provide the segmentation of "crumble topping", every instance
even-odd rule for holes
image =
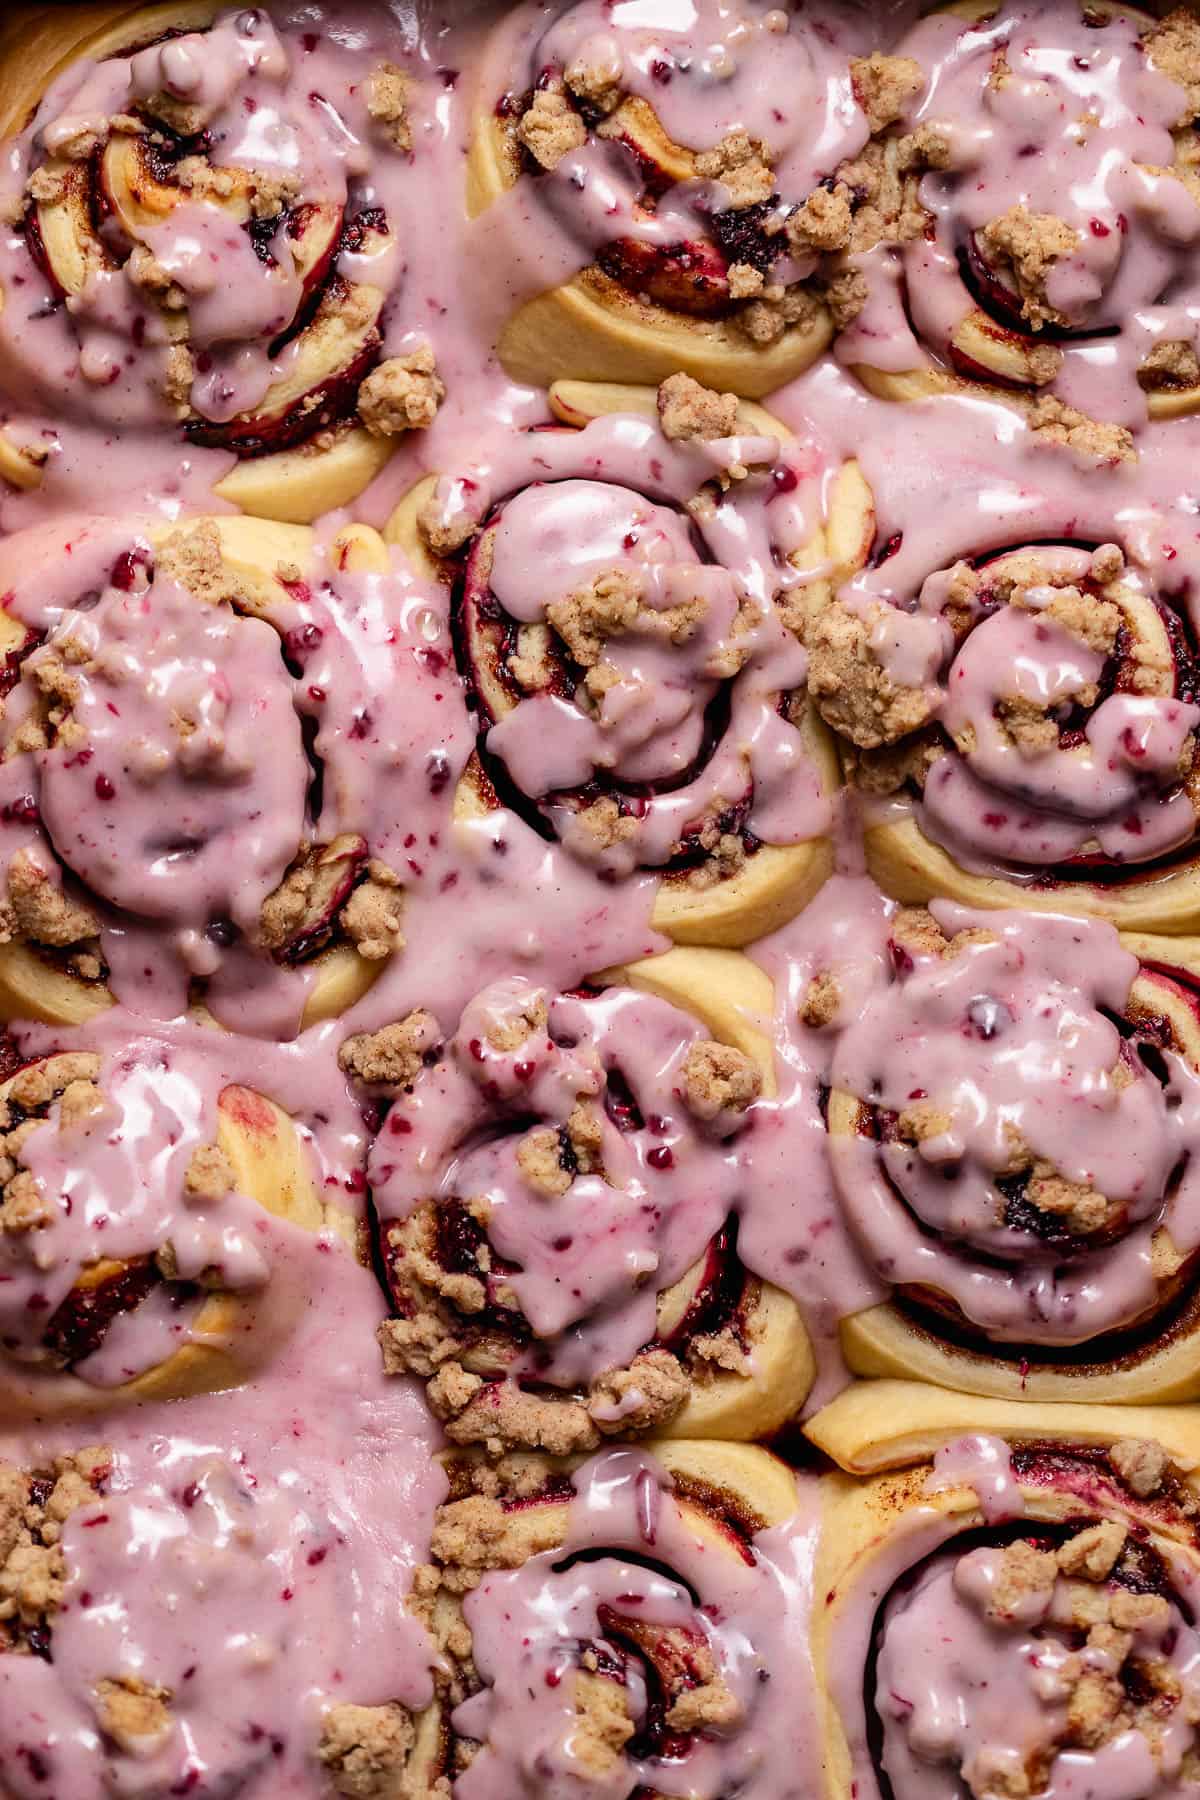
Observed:
[[[99,935],[99,922],[89,908],[67,897],[58,883],[27,850],[19,850],[10,859],[7,874],[7,905],[0,910],[0,942],[24,941],[65,948],[92,941]]]
[[[1074,228],[1053,214],[1031,213],[1021,202],[983,226],[979,235],[985,248],[998,264],[1010,270],[1015,280],[1024,317],[1035,330],[1047,324],[1068,324],[1064,315],[1050,304],[1046,292],[1047,279],[1057,263],[1077,249],[1079,238]]]
[[[408,112],[409,81],[405,73],[395,63],[385,62],[371,73],[367,86],[367,102],[369,115],[380,129],[380,134],[393,149],[406,153],[412,150],[412,132]]]
[[[1169,1458],[1161,1445],[1151,1440],[1130,1438],[1118,1440],[1109,1450],[1108,1459],[1125,1485],[1139,1498],[1147,1498],[1160,1490],[1169,1467]]]
[[[1050,395],[1040,395],[1032,404],[1029,415],[1033,435],[1038,442],[1067,448],[1085,465],[1107,464],[1137,461],[1132,432],[1117,424],[1097,421]]]
[[[436,1020],[426,1011],[416,1008],[402,1020],[388,1025],[373,1033],[354,1034],[345,1040],[339,1049],[338,1062],[343,1071],[370,1085],[381,1085],[402,1090],[411,1087],[424,1063],[426,1055],[435,1050],[441,1041],[441,1032]]]
[[[926,85],[925,75],[919,64],[910,57],[887,55],[877,51],[865,58],[852,58],[850,63],[854,96],[865,113],[872,135],[877,134],[898,121]]]
[[[704,386],[681,371],[660,383],[657,394],[658,413],[663,434],[672,441],[724,438],[733,435],[737,428],[738,397],[732,393],[721,394]]]
[[[169,1705],[173,1696],[169,1689],[146,1681],[136,1674],[126,1674],[118,1677],[102,1679],[96,1686],[95,1701],[97,1719],[102,1732],[121,1752],[134,1757],[149,1757],[159,1750],[174,1727]]]
[[[578,1718],[571,1739],[572,1752],[587,1775],[601,1782],[620,1767],[625,1749],[636,1728],[629,1711],[629,1699],[624,1684],[582,1668],[576,1674],[573,1694]]]
[[[747,301],[734,316],[737,326],[752,342],[762,345],[774,344],[790,328],[796,326],[810,327],[821,314],[821,301],[800,282],[785,286],[777,282],[769,282],[761,289],[759,297]]]
[[[1148,59],[1157,70],[1184,90],[1185,104],[1176,124],[1187,127],[1200,111],[1200,19],[1187,7],[1176,7],[1145,32],[1142,40]]]
[[[9,1651],[24,1653],[41,1651],[63,1597],[67,1574],[61,1543],[62,1527],[75,1511],[97,1498],[113,1466],[111,1449],[90,1447],[55,1458],[48,1471],[25,1471],[8,1462],[0,1462],[0,1636]]]
[[[163,382],[163,394],[174,410],[177,418],[182,419],[189,416],[191,408],[191,393],[195,375],[195,369],[192,354],[186,345],[178,344],[170,347],[167,354]]]
[[[828,969],[816,974],[806,989],[800,1011],[802,1022],[811,1029],[824,1029],[835,1024],[839,1016],[843,999],[841,988],[835,975]]]
[[[640,575],[627,569],[617,567],[595,575],[586,585],[547,606],[547,617],[578,663],[589,668],[599,663],[607,638],[630,632],[638,621],[644,591]]]
[[[324,1716],[317,1756],[328,1773],[334,1791],[348,1800],[449,1800],[450,1786],[445,1777],[437,1777],[431,1786],[419,1777],[410,1776],[409,1763],[417,1735],[408,1709],[396,1702],[375,1706],[340,1703],[329,1707]]]
[[[373,437],[393,437],[410,430],[427,428],[434,420],[446,390],[438,375],[433,350],[427,343],[412,351],[386,359],[368,376],[359,389],[357,409],[360,421]]]
[[[727,191],[731,208],[739,209],[768,202],[774,191],[774,177],[770,164],[770,153],[762,140],[739,130],[727,134],[716,146],[695,156],[695,172],[703,178],[719,181]]]
[[[97,1084],[101,1058],[90,1053],[61,1053],[30,1064],[13,1078],[0,1110],[0,1231],[21,1238],[51,1225],[56,1213],[39,1182],[20,1160],[28,1137],[44,1122],[55,1100],[59,1107],[57,1124],[60,1134],[85,1128],[105,1111],[106,1103]],[[51,1253],[40,1246],[29,1251],[36,1266],[45,1266]]]
[[[1143,360],[1138,373],[1139,383],[1148,390],[1189,388],[1200,384],[1200,360],[1194,347],[1188,342],[1176,340],[1164,340],[1155,344]]]
[[[605,115],[615,111],[622,98],[621,84],[623,73],[620,58],[615,53],[606,60],[589,61],[581,53],[564,70],[564,80],[567,87],[576,98]]]
[[[458,511],[448,517],[443,516],[442,506],[434,493],[422,504],[418,517],[418,530],[433,555],[440,558],[452,556],[464,547],[478,531],[478,524],[466,511]]]
[[[889,608],[882,602],[870,602],[862,614],[835,600],[819,612],[805,635],[810,657],[808,688],[823,718],[838,732],[863,749],[874,749],[909,735],[926,725],[932,716],[931,699],[926,688],[903,686],[882,666],[872,642],[876,627],[887,620]]]
[[[762,1089],[762,1075],[750,1057],[734,1047],[714,1040],[703,1040],[690,1045],[683,1067],[685,1100],[696,1118],[709,1122],[726,1113],[744,1113],[759,1096]]]
[[[232,1191],[235,1185],[234,1171],[225,1152],[217,1143],[200,1146],[192,1153],[185,1176],[185,1193],[200,1199],[217,1199]]]
[[[587,143],[587,131],[583,121],[561,89],[547,87],[537,91],[528,109],[521,118],[516,129],[517,138],[543,170],[554,170],[566,155]]]
[[[405,946],[402,928],[404,897],[400,877],[379,859],[368,861],[366,878],[353,890],[340,915],[342,929],[363,958],[373,961],[382,960]]]

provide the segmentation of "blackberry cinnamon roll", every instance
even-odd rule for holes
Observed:
[[[828,1800],[925,1800],[928,1796],[1116,1795],[1168,1800],[1193,1791],[1200,1745],[1200,1554],[1197,1547],[1196,1432],[1183,1409],[1047,1407],[1033,1411],[887,1382],[847,1392],[813,1420],[809,1434],[846,1472],[826,1476],[813,1608],[816,1672],[827,1699]]]
[[[371,777],[381,758],[399,783],[386,705],[401,628],[381,615],[408,593],[375,532],[351,526],[323,549],[307,528],[226,518],[170,527],[85,520],[24,533],[6,543],[7,588],[2,611],[8,690],[0,733],[0,856],[6,893],[0,950],[0,1001],[7,1016],[74,1024],[117,999],[166,1017],[201,996],[225,1024],[276,1034],[337,1013],[360,996],[403,942],[404,889],[388,827],[390,797]],[[424,676],[416,665],[405,697],[409,723],[420,720]]]
[[[851,55],[867,25],[851,14],[831,13],[817,32],[756,0],[730,7],[709,3],[651,22],[643,13],[577,0],[547,25],[544,11],[520,6],[498,25],[478,79],[467,200],[476,215],[490,208],[511,234],[529,295],[501,333],[497,354],[513,377],[541,385],[557,377],[657,382],[680,368],[707,383],[758,398],[801,374],[827,347],[833,325],[813,276],[817,256],[789,239],[786,223],[800,201],[837,160],[859,149],[869,130],[852,92]]]
[[[279,1471],[261,1451],[222,1453],[175,1439],[148,1446],[132,1435],[113,1444],[0,1462],[0,1754],[5,1800],[53,1793],[83,1800],[129,1795],[290,1793],[313,1797],[386,1793],[364,1783],[364,1772],[384,1772],[394,1793],[441,1795],[449,1740],[430,1687],[421,1630],[398,1604],[375,1608],[361,1590],[366,1581],[401,1587],[395,1562],[373,1553],[335,1484],[306,1469]]]
[[[1194,410],[1200,393],[1195,320],[1194,245],[1200,226],[1194,119],[1200,99],[1200,28],[1193,13],[1179,7],[1160,20],[1135,7],[1053,0],[998,5],[972,0],[934,11],[900,42],[897,54],[920,78],[898,119],[829,180],[818,223],[841,252],[831,259],[846,328],[837,353],[884,398],[907,399],[978,381],[1025,394],[1046,393],[1037,415],[1064,404],[1124,426]]]
[[[400,432],[430,423],[443,393],[430,347],[402,335],[404,205],[412,181],[408,75],[364,48],[349,50],[332,33],[275,28],[265,9],[201,4],[173,12],[160,6],[43,9],[5,44],[6,117],[13,132],[1,193],[7,225],[0,239],[0,363],[10,408],[46,409],[116,440],[137,433],[144,461],[154,437],[220,453],[209,464],[218,495],[251,512],[302,522],[356,497],[386,462]],[[0,474],[18,487],[36,486],[58,445],[54,429],[17,415],[3,435]]]
[[[914,1375],[963,1390],[1025,1398],[1186,1399],[1200,1392],[1196,1283],[1200,1212],[1196,1161],[1200,1067],[1200,999],[1192,976],[1156,962],[1173,940],[1143,940],[1144,961],[1130,952],[1106,923],[1012,913],[972,913],[939,901],[931,909],[900,909],[891,923],[892,980],[869,997],[834,1049],[828,1117],[833,1170],[844,1218],[875,1273],[895,1286],[892,1301],[843,1322],[842,1339],[853,1366],[863,1373]]]
[[[7,1414],[95,1409],[118,1401],[166,1398],[233,1385],[264,1360],[306,1302],[286,1267],[287,1227],[354,1235],[350,1217],[322,1203],[296,1122],[272,1100],[223,1074],[216,1033],[181,1024],[142,1038],[116,1016],[100,1047],[63,1048],[12,1068],[20,1053],[7,1043],[9,1074],[0,1087],[0,1394]]]
[[[754,1447],[694,1442],[657,1446],[654,1454],[615,1448],[578,1467],[531,1456],[508,1458],[498,1475],[486,1462],[453,1459],[448,1466],[452,1496],[434,1521],[431,1567],[416,1576],[416,1604],[446,1656],[441,1692],[451,1711],[458,1800],[505,1800],[528,1793],[745,1795],[748,1800],[795,1800],[809,1790],[817,1740],[805,1641],[807,1603],[800,1575],[806,1526],[793,1473],[767,1453]]]
[[[1196,931],[1200,915],[1195,849],[1200,790],[1194,657],[1187,624],[1117,544],[1039,543],[963,560],[928,574],[915,592],[879,592],[886,580],[888,544],[856,576],[871,553],[868,492],[860,478],[842,483],[841,533],[855,548],[842,587],[826,589],[809,615],[810,696],[843,740],[849,778],[869,800],[865,828],[868,867],[885,891],[907,902],[942,894],[970,903],[1099,915],[1124,926],[1172,933]]]
[[[807,512],[812,461],[785,428],[760,409],[676,375],[654,391],[564,382],[551,402],[572,425],[497,436],[470,466],[421,483],[402,504],[387,530],[417,564],[453,583],[459,662],[479,727],[478,752],[458,796],[461,807],[510,806],[607,882],[655,877],[652,923],[677,941],[740,946],[798,912],[828,874],[836,757],[804,694],[807,662],[784,603],[813,547]]]
[[[760,1010],[762,977],[734,952],[676,950],[619,975],[627,984],[553,995],[521,976],[497,982],[475,997],[447,1042],[429,1013],[417,1012],[375,1034],[355,1034],[341,1048],[342,1067],[394,1099],[367,1161],[383,1271],[395,1314],[378,1332],[386,1370],[425,1378],[429,1400],[452,1441],[575,1453],[596,1448],[604,1438],[648,1432],[741,1439],[768,1435],[797,1413],[813,1380],[812,1352],[796,1303],[743,1266],[737,1254],[737,1213],[750,1181],[746,1145],[754,1134],[755,1102],[774,1085],[770,1045],[744,1017]]]

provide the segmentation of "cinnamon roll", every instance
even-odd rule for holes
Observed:
[[[0,445],[0,475],[19,488],[35,487],[62,446],[57,420],[104,434],[108,453],[131,433],[214,453],[209,465],[217,496],[249,512],[303,523],[358,496],[388,460],[400,433],[431,422],[443,393],[430,346],[402,335],[403,209],[413,180],[408,74],[368,53],[374,33],[356,50],[331,33],[276,26],[265,10],[200,3],[180,8],[161,5],[39,8],[10,26],[2,43],[8,149],[0,198],[6,223],[0,238],[0,370],[9,409],[53,408],[54,424],[10,410]]]
[[[555,411],[573,426],[501,434],[469,465],[413,489],[386,529],[422,571],[453,582],[458,660],[479,725],[478,750],[458,798],[464,809],[508,804],[607,882],[648,874],[658,881],[651,922],[678,942],[739,946],[795,914],[824,880],[833,860],[828,835],[838,771],[830,740],[805,699],[806,656],[793,631],[789,596],[816,555],[808,508],[812,463],[787,429],[759,409],[677,375],[653,390],[565,382],[551,395]]]
[[[1160,19],[1137,7],[1052,0],[969,0],[937,8],[900,41],[895,55],[916,73],[915,88],[899,117],[828,179],[821,217],[841,298],[838,356],[880,397],[904,401],[979,382],[1027,399],[1040,419],[1065,405],[1125,427],[1193,411],[1200,401],[1193,263],[1200,216],[1193,121],[1200,101],[1200,28],[1193,12],[1179,6]]]
[[[1195,1427],[1186,1409],[1052,1406],[1030,1409],[886,1382],[850,1390],[811,1422],[810,1435],[846,1471],[825,1477],[813,1610],[815,1663],[827,1704],[828,1800],[1032,1793],[1136,1794],[1150,1800],[1188,1793],[1196,1769],[1200,1649]]]
[[[392,662],[407,653],[407,638],[377,614],[410,598],[408,579],[390,573],[387,548],[368,527],[348,527],[324,549],[307,528],[223,516],[169,528],[157,522],[76,521],[21,533],[5,545],[7,588],[0,618],[6,662],[0,826],[6,898],[0,959],[0,1006],[6,1016],[75,1024],[117,999],[170,1016],[192,993],[229,1025],[284,1035],[351,1005],[403,944],[404,873],[391,795],[370,777],[381,761],[395,775]],[[425,672],[416,661],[404,704],[410,727]]]
[[[858,150],[868,132],[852,80],[853,55],[867,26],[851,13],[831,14],[817,33],[756,1],[732,7],[706,2],[681,15],[654,19],[577,0],[550,21],[532,6],[517,7],[497,24],[477,77],[467,183],[469,209],[511,244],[525,298],[498,337],[499,359],[516,379],[541,384],[557,378],[656,382],[681,369],[712,385],[759,398],[809,368],[829,344],[833,321],[812,276],[817,257],[788,237],[788,220],[831,163]]]
[[[154,1453],[134,1439],[0,1463],[0,1791],[10,1800],[50,1793],[95,1800],[114,1794],[239,1793],[265,1789],[362,1795],[352,1782],[374,1764],[414,1794],[440,1794],[450,1740],[438,1707],[427,1703],[430,1684],[415,1623],[397,1606],[375,1610],[359,1591],[362,1581],[395,1582],[395,1568],[346,1535],[347,1510],[335,1484],[290,1469],[284,1479],[266,1460],[181,1444]],[[365,1629],[384,1670],[359,1680],[366,1705],[342,1696],[342,1671],[364,1647],[354,1636]],[[377,1700],[390,1685],[403,1699]]]
[[[1200,998],[1192,971],[1162,964],[1174,941],[1141,939],[1139,959],[1104,922],[1002,912],[977,914],[939,901],[931,909],[900,909],[890,925],[891,980],[871,994],[834,1047],[828,1114],[832,1166],[844,1219],[875,1274],[893,1285],[892,1299],[842,1322],[844,1352],[859,1373],[915,1376],[963,1391],[1028,1400],[1182,1400],[1200,1394],[1200,1351],[1195,1280],[1200,1238],[1193,1142],[1200,1071]]]
[[[12,1042],[6,1044],[9,1073],[0,1088],[3,1191],[0,1212],[0,1396],[7,1415],[103,1409],[119,1402],[171,1398],[234,1385],[264,1361],[305,1304],[286,1268],[286,1227],[354,1238],[351,1216],[322,1201],[296,1124],[274,1100],[223,1075],[215,1033],[184,1024],[139,1037],[115,1019],[107,1034],[21,1063]]]
[[[578,1468],[527,1455],[508,1458],[499,1476],[486,1462],[463,1459],[450,1462],[451,1497],[434,1522],[431,1565],[415,1581],[416,1604],[447,1659],[441,1686],[454,1737],[455,1793],[463,1800],[531,1792],[661,1793],[686,1782],[691,1792],[784,1800],[805,1791],[816,1736],[805,1676],[804,1618],[791,1524],[799,1506],[795,1478],[785,1466],[755,1447],[694,1442],[607,1451]]]
[[[800,1409],[813,1379],[813,1357],[799,1311],[788,1295],[745,1269],[737,1253],[737,1211],[751,1177],[745,1160],[758,1098],[774,1089],[771,1045],[745,1017],[761,1012],[765,979],[736,953],[679,949],[615,975],[614,984],[556,995],[517,975],[493,984],[471,1001],[449,1040],[426,1011],[342,1044],[342,1067],[393,1100],[367,1161],[382,1264],[395,1315],[378,1331],[386,1371],[419,1375],[451,1442],[579,1453],[609,1437],[645,1433],[747,1439],[772,1434]]]
[[[848,548],[832,582],[815,584],[808,601],[809,694],[839,735],[849,778],[868,799],[865,838],[869,870],[888,894],[915,903],[941,893],[969,904],[1098,915],[1126,928],[1189,934],[1200,928],[1200,887],[1195,866],[1198,779],[1195,663],[1186,621],[1115,543],[1037,543],[990,552],[926,574],[916,593],[883,591],[893,543],[874,548],[870,491],[852,464],[838,487],[835,528]]]

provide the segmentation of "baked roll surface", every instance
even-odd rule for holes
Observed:
[[[616,1448],[573,1469],[537,1458],[515,1459],[499,1491],[481,1479],[477,1463],[451,1464],[451,1498],[439,1511],[432,1540],[434,1562],[418,1580],[420,1607],[453,1658],[444,1684],[463,1794],[519,1791],[520,1785],[576,1778],[620,1792],[684,1774],[703,1791],[798,1792],[785,1772],[788,1757],[811,1755],[813,1721],[797,1615],[786,1607],[789,1527],[795,1516],[796,1490],[788,1469],[758,1448],[693,1441],[642,1452]],[[795,1667],[794,1680],[777,1680],[778,1657]]]
[[[1031,1435],[1032,1409],[926,1391],[928,1402],[895,1382],[819,1413],[810,1431],[846,1471],[825,1476],[813,1652],[831,1712],[826,1788],[829,1793],[994,1792],[998,1781],[1053,1792],[1055,1782],[1127,1783],[1146,1794],[1187,1793],[1194,1739],[1195,1441],[1189,1420],[1170,1409],[1044,1407]]]
[[[379,1331],[385,1369],[425,1377],[428,1397],[453,1444],[496,1443],[564,1455],[595,1449],[605,1437],[644,1434],[747,1440],[777,1431],[802,1404],[814,1375],[811,1350],[796,1302],[743,1264],[736,1247],[756,1101],[775,1086],[767,1041],[741,1021],[738,1010],[755,992],[752,969],[733,953],[678,950],[602,989],[553,996],[518,978],[487,988],[468,1005],[453,1037],[442,1043],[430,1015],[413,1014],[389,1031],[397,1060],[384,1072],[382,1035],[348,1040],[342,1058],[395,1096],[367,1166],[394,1318]]]
[[[799,582],[813,554],[801,452],[787,428],[760,410],[677,375],[654,391],[566,382],[551,392],[551,405],[570,425],[498,437],[472,465],[414,489],[393,517],[386,534],[420,564],[453,581],[457,655],[481,732],[461,804],[484,808],[500,800],[533,817],[573,857],[608,880],[661,871],[651,924],[679,942],[738,945],[784,921],[814,893],[830,868],[831,794],[837,777],[829,740],[805,696],[807,660],[779,585]],[[544,570],[551,564],[563,571],[548,591]]]
[[[109,1018],[103,1034],[23,1063],[11,1040],[5,1045],[13,1071],[3,1083],[4,1199],[2,1204],[4,1405],[10,1416],[87,1411],[229,1387],[270,1358],[304,1306],[289,1265],[289,1232],[328,1234],[327,1244],[354,1243],[353,1215],[324,1199],[295,1119],[260,1091],[224,1080],[216,1033],[195,1025],[139,1037],[132,1021]]]
[[[852,312],[837,352],[876,394],[898,401],[976,384],[1009,394],[1041,420],[1064,419],[1070,409],[1122,425],[1183,416],[1196,405],[1194,349],[1174,304],[1189,270],[1188,236],[1195,205],[1190,13],[1102,5],[1027,7],[968,3],[932,8],[895,50],[912,65],[918,90],[901,117],[833,178],[842,279],[853,287]]]
[[[836,1046],[828,1113],[834,1174],[848,1225],[877,1272],[896,1286],[892,1308],[857,1316],[843,1328],[872,1366],[872,1353],[911,1355],[910,1370],[980,1391],[1043,1398],[1185,1398],[1189,1394],[1191,1150],[1177,1133],[1188,1131],[1196,997],[1186,978],[1137,959],[1105,924],[967,912],[939,903],[935,912],[901,908],[891,924],[892,977]]]
[[[1133,928],[1194,934],[1195,677],[1190,632],[1170,595],[1126,559],[1119,543],[1040,543],[996,550],[988,540],[947,567],[927,572],[914,593],[891,585],[888,565],[897,545],[878,542],[870,493],[857,466],[848,464],[835,492],[833,525],[848,550],[833,579],[810,592],[805,632],[810,654],[810,696],[840,738],[849,779],[866,798],[865,840],[871,872],[887,891],[908,902],[943,894],[967,903],[1093,914]],[[1048,503],[1049,525],[1061,502],[1053,489]]]
[[[400,248],[406,186],[414,181],[408,76],[382,57],[368,70],[326,38],[318,73],[303,32],[277,25],[264,8],[71,8],[13,31],[5,120],[19,136],[5,175],[6,234],[0,249],[0,359],[10,400],[41,409],[70,395],[72,422],[90,428],[92,442],[165,441],[215,453],[207,466],[219,497],[252,513],[302,522],[356,497],[382,469],[402,432],[431,422],[444,392],[428,342],[387,355],[387,340],[403,291],[405,268]],[[37,487],[55,450],[52,439],[29,420],[5,432],[5,475],[18,486]]]
[[[786,223],[819,174],[818,164],[834,142],[852,150],[867,133],[852,94],[850,48],[859,36],[849,18],[817,37],[783,32],[768,8],[737,21],[718,12],[667,21],[605,14],[584,0],[548,23],[536,9],[519,7],[497,25],[477,77],[466,195],[471,212],[499,214],[518,257],[530,251],[526,298],[500,332],[497,354],[517,380],[660,380],[681,369],[708,384],[758,398],[804,371],[828,345],[834,327],[820,289],[811,280],[813,257],[795,254]],[[766,99],[776,77],[789,94],[783,106]]]
[[[227,1023],[257,1032],[314,1024],[354,1003],[404,945],[405,864],[395,801],[375,788],[374,772],[391,757],[390,721],[378,716],[394,655],[382,635],[374,667],[362,661],[364,618],[379,589],[403,582],[374,530],[350,525],[324,547],[307,528],[230,517],[129,524],[93,518],[27,532],[6,546],[14,576],[3,613],[9,687],[5,705],[2,820],[7,889],[0,981],[8,1014],[75,1024],[117,999],[138,1002],[151,981],[162,1006],[201,996]],[[420,792],[433,814],[450,813],[423,779]],[[412,721],[412,697],[396,710]]]

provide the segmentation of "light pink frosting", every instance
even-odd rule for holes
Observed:
[[[429,1699],[428,1647],[402,1602],[445,1484],[430,1455],[434,1440],[427,1416],[410,1384],[383,1381],[369,1326],[380,1310],[374,1279],[331,1242],[274,1223],[270,1251],[279,1279],[322,1301],[270,1370],[240,1392],[136,1411],[50,1434],[35,1426],[0,1447],[22,1466],[47,1466],[53,1452],[114,1437],[115,1465],[104,1494],[72,1516],[63,1538],[68,1590],[53,1629],[53,1658],[0,1656],[0,1752],[5,1790],[22,1800],[49,1792],[96,1800],[115,1792],[172,1790],[328,1796],[315,1756],[323,1708],[347,1698],[371,1706],[395,1699],[418,1708]],[[172,1689],[173,1730],[149,1762],[119,1753],[100,1739],[92,1695],[94,1683],[123,1673]],[[310,1405],[316,1379],[323,1405]]]

